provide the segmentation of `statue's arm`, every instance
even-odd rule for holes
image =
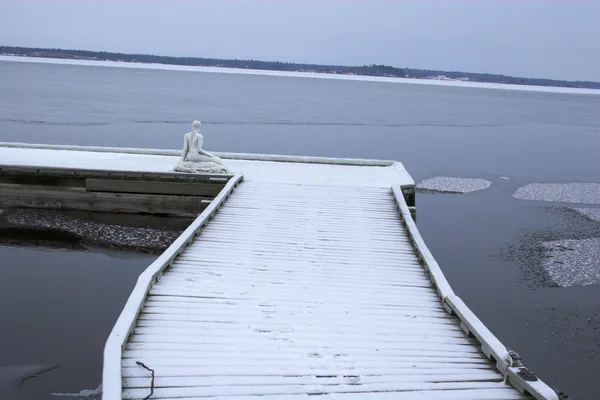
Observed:
[[[184,162],[187,156],[188,150],[189,152],[189,147],[187,138],[184,138],[184,145],[182,153],[182,158],[180,159]]]

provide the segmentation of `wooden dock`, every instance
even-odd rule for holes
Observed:
[[[411,216],[408,202],[414,201],[414,183],[399,162],[327,159],[275,156],[221,155],[235,174],[190,227],[141,275],[105,346],[103,377],[103,399],[169,399],[206,399],[265,400],[322,398],[340,400],[377,399],[557,399],[555,392],[519,363],[520,359],[499,342],[452,290],[421,237]],[[88,153],[68,167],[119,170],[131,168],[166,174],[166,165],[172,166],[177,155],[131,149],[122,153],[109,149],[17,148],[0,145],[0,165],[23,165],[16,152],[37,153],[40,167],[54,167],[66,154]]]

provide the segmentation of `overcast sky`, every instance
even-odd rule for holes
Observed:
[[[167,55],[269,60],[346,65],[381,64],[403,67],[500,73],[519,76],[600,81],[600,0],[195,0],[0,0],[0,45],[70,48]]]

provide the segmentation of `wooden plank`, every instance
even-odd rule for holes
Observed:
[[[335,307],[349,307],[348,301],[344,299],[330,298],[325,301],[308,298],[285,298],[269,299],[264,297],[260,298],[252,298],[248,296],[237,298],[210,298],[207,296],[190,295],[181,293],[165,294],[153,294],[148,297],[153,298],[159,301],[181,301],[206,304],[224,304],[228,305],[233,304],[240,304],[257,305],[261,307],[284,306],[299,306],[307,308],[314,307],[319,307],[325,305]],[[410,307],[414,306],[439,310],[443,309],[439,300],[427,301],[417,298],[407,297],[401,303],[395,302],[380,301],[376,299],[369,301],[357,302],[353,302],[351,306],[356,309],[371,308],[378,308],[382,307],[387,308],[392,312],[400,307]]]
[[[153,287],[149,294],[153,296],[175,296],[187,299],[209,300],[254,301],[293,302],[298,302],[301,300],[291,301],[290,299],[272,298],[265,298],[265,296],[260,296],[260,293],[250,294],[243,292],[228,294],[224,294],[221,292],[214,292],[210,293],[205,290],[199,289],[193,289],[181,288],[176,290],[160,287]],[[357,298],[352,296],[352,293],[348,293],[344,300],[353,300],[353,304],[359,306],[378,303],[399,304],[405,303],[406,301],[397,299],[396,303],[392,302],[388,299],[373,296]],[[313,295],[311,300],[320,303],[330,301],[326,294],[319,297]],[[427,305],[438,305],[434,300],[418,300]],[[412,297],[407,296],[406,299],[409,301],[414,300]]]
[[[335,313],[329,312],[321,312],[317,309],[306,310],[298,312],[294,311],[256,309],[252,311],[249,310],[245,313],[243,318],[239,317],[240,312],[208,312],[204,309],[176,307],[171,302],[167,305],[162,305],[157,306],[146,304],[142,312],[148,314],[157,314],[180,315],[200,314],[204,317],[209,318],[213,322],[228,322],[232,320],[240,321],[269,319],[273,322],[279,321],[284,322],[288,318],[297,320],[303,322],[317,322],[320,320],[327,324],[332,323],[351,323],[351,319],[357,318],[361,322],[357,322],[357,324],[367,323],[372,324],[389,324],[390,317],[394,317],[394,323],[399,324],[411,324],[415,323],[422,324],[448,324],[453,326],[457,326],[456,320],[446,315],[446,317],[426,315],[421,315],[416,311],[411,314],[410,312],[404,313],[375,314],[355,313],[350,310]]]
[[[407,248],[398,248],[390,251],[373,249],[370,251],[366,248],[338,248],[334,245],[330,245],[324,242],[310,242],[291,244],[281,242],[275,246],[264,246],[250,242],[243,245],[233,241],[225,245],[221,242],[215,242],[203,241],[201,245],[194,246],[186,250],[186,254],[202,254],[207,252],[207,250],[215,250],[217,251],[226,249],[237,250],[241,253],[253,251],[262,254],[274,254],[280,256],[285,252],[293,253],[296,252],[301,252],[313,255],[320,260],[325,257],[342,261],[349,258],[353,260],[375,262],[379,261],[390,262],[396,262],[403,260],[413,263],[416,261],[414,250]]]
[[[410,327],[419,327],[434,329],[444,326],[459,327],[451,320],[446,320],[429,317],[406,316],[391,314],[386,318],[379,316],[371,316],[347,313],[331,314],[327,319],[327,313],[310,314],[306,313],[284,313],[277,311],[267,311],[252,313],[240,319],[235,313],[226,314],[204,313],[199,309],[186,309],[173,307],[171,313],[167,312],[168,307],[144,307],[142,318],[149,320],[158,320],[191,321],[229,324],[234,323],[263,324],[269,324],[274,328],[280,328],[295,325],[288,320],[296,319],[296,323],[302,323],[310,326],[320,324],[327,326],[334,324],[340,327],[348,328],[363,324],[370,324],[374,330],[394,329],[392,327],[402,325]],[[354,325],[350,319],[355,319],[359,321]],[[390,323],[389,318],[394,318],[394,324]]]
[[[218,174],[192,174],[172,172],[127,171],[92,169],[85,169],[73,167],[66,167],[62,168],[56,167],[30,166],[22,165],[24,166],[6,165],[0,164],[0,175],[29,175],[43,177],[80,178],[80,179],[89,178],[136,179],[181,182],[208,182],[226,184],[234,175]]]
[[[389,384],[401,382],[459,382],[467,380],[474,381],[494,381],[498,382],[502,380],[501,375],[496,371],[477,370],[466,374],[444,374],[442,369],[437,377],[430,374],[422,375],[403,375],[371,376],[367,375],[358,377],[354,376],[325,377],[303,376],[213,376],[202,379],[195,377],[166,377],[160,376],[156,377],[155,387],[194,387],[216,385],[220,386],[224,385],[231,386],[258,385],[302,385],[323,384],[327,385],[346,384],[360,384],[364,385],[384,383]],[[148,388],[148,382],[147,377],[124,378],[124,388]]]
[[[405,364],[394,369],[382,369],[360,370],[347,374],[338,372],[334,375],[348,375],[373,376],[411,376],[418,375],[435,377],[442,374],[453,375],[464,375],[478,374],[484,372],[497,372],[488,365],[484,364],[426,362],[406,362]],[[245,370],[240,371],[225,367],[202,367],[186,366],[182,367],[164,366],[155,366],[156,376],[169,377],[237,377],[283,376],[287,373],[280,368],[264,367],[253,367],[250,363]],[[322,367],[295,368],[293,376],[327,377],[331,375],[330,371]],[[148,377],[148,371],[137,366],[123,368],[123,376],[127,378]]]
[[[215,367],[230,368],[229,374],[241,376],[246,375],[265,374],[264,370],[270,368],[278,375],[288,375],[305,374],[312,370],[317,374],[330,375],[335,374],[350,375],[366,373],[371,373],[375,374],[385,370],[390,371],[399,368],[407,368],[420,363],[436,363],[440,365],[446,363],[454,364],[455,369],[463,364],[478,364],[483,366],[487,369],[493,369],[493,365],[480,359],[467,357],[457,358],[439,356],[433,357],[410,355],[406,354],[403,361],[400,356],[398,361],[380,362],[374,361],[370,362],[350,363],[345,366],[326,360],[320,362],[316,359],[303,364],[294,364],[291,359],[288,365],[275,365],[270,361],[258,361],[250,363],[241,359],[214,359],[214,364],[210,364],[200,356],[194,358],[188,357],[184,358],[159,356],[153,357],[144,357],[137,359],[123,358],[121,364],[123,368],[137,367],[137,361],[141,360],[150,367]]]
[[[408,257],[396,260],[382,260],[356,259],[349,257],[342,259],[337,259],[334,257],[324,257],[324,259],[308,259],[300,257],[300,254],[283,255],[279,257],[269,254],[262,257],[258,256],[249,261],[250,254],[234,253],[225,261],[235,265],[254,263],[254,265],[265,265],[278,264],[288,266],[297,266],[301,265],[308,266],[311,264],[315,267],[327,265],[337,265],[340,269],[345,268],[349,269],[353,268],[362,270],[366,274],[371,270],[368,266],[373,264],[373,270],[387,270],[390,274],[395,272],[401,274],[403,266],[416,270],[421,270],[420,265],[412,260]],[[221,260],[224,261],[223,258],[211,251],[201,252],[197,254],[186,254],[182,255],[181,259],[191,262],[195,262],[199,265],[204,262]],[[222,252],[226,251],[226,247],[222,247]]]
[[[424,330],[423,325],[413,325],[409,326],[399,325],[391,325],[384,329],[373,330],[367,332],[359,326],[347,326],[341,327],[337,325],[333,326],[317,325],[310,326],[304,325],[300,325],[298,329],[294,327],[286,326],[271,326],[267,323],[248,324],[240,323],[225,324],[199,321],[177,320],[170,320],[151,318],[143,318],[138,321],[138,327],[175,327],[179,328],[183,331],[190,329],[215,332],[224,335],[231,333],[233,337],[248,337],[249,333],[258,332],[291,333],[295,332],[302,333],[308,330],[316,334],[320,334],[322,337],[330,334],[332,338],[341,335],[351,337],[356,334],[391,335],[399,340],[403,339],[407,335],[413,335],[418,338],[423,332],[427,332],[427,337],[435,337],[462,338],[467,339],[462,331],[458,328],[451,325],[443,326],[439,326],[434,329]]]
[[[136,180],[114,179],[86,179],[86,191],[95,192],[128,193],[171,195],[178,195],[197,196],[212,197],[217,195],[223,188],[223,184],[207,183],[192,183]]]
[[[219,315],[260,312],[265,312],[270,311],[280,313],[300,314],[307,313],[320,313],[332,315],[339,313],[344,313],[353,316],[385,316],[389,318],[392,315],[402,315],[410,317],[436,317],[447,318],[448,316],[441,307],[438,310],[425,308],[418,306],[401,306],[394,309],[384,308],[359,308],[349,304],[345,307],[334,307],[327,304],[316,306],[297,306],[275,305],[268,307],[261,306],[257,304],[239,304],[235,305],[194,303],[184,301],[170,302],[160,301],[152,296],[149,296],[144,304],[148,307],[158,306],[184,309],[194,312],[201,312],[209,315],[213,313]]]
[[[292,358],[279,360],[273,359],[229,358],[222,358],[218,357],[212,360],[207,360],[201,355],[205,353],[214,357],[215,353],[203,351],[196,352],[194,357],[165,356],[163,352],[151,352],[147,355],[142,357],[123,358],[122,363],[123,368],[135,367],[140,360],[149,366],[164,367],[215,367],[230,368],[232,375],[243,375],[246,368],[251,367],[259,371],[266,368],[273,369],[282,369],[276,374],[289,375],[295,375],[299,372],[305,372],[311,369],[329,369],[328,375],[355,375],[351,372],[359,373],[387,370],[393,371],[397,368],[405,367],[410,363],[426,362],[442,364],[451,363],[460,368],[460,364],[479,364],[487,366],[489,370],[495,370],[491,364],[478,361],[473,358],[461,358],[453,361],[450,357],[437,356],[439,357],[406,355],[395,360],[391,358],[387,359],[361,360],[361,358],[344,360],[329,359],[313,359],[309,358],[301,359]],[[498,377],[502,376],[498,371]]]
[[[279,385],[273,386],[262,385],[240,386],[182,387],[156,388],[154,398],[168,397],[219,396],[286,395],[291,395],[299,393],[317,394],[340,393],[363,393],[367,395],[371,393],[402,391],[450,391],[462,389],[504,389],[504,384],[497,382],[478,382],[465,381],[461,382],[442,382],[438,383],[422,382],[402,382],[387,384],[362,385],[358,384],[343,385],[320,385],[316,384],[309,387],[295,385],[283,386]],[[125,399],[139,399],[148,394],[148,389],[127,389],[122,392]]]
[[[431,282],[423,277],[415,276],[410,276],[404,279],[400,277],[394,279],[391,284],[380,283],[372,281],[367,281],[369,284],[368,288],[350,280],[342,280],[331,282],[324,282],[325,279],[335,277],[336,275],[335,271],[325,271],[311,279],[310,277],[294,279],[293,274],[281,275],[272,274],[268,271],[263,272],[248,275],[241,273],[247,279],[239,284],[244,285],[246,282],[256,286],[263,286],[280,285],[284,289],[300,286],[315,288],[340,288],[353,289],[357,291],[367,291],[376,292],[379,294],[394,294],[403,288],[428,288],[432,287]],[[220,277],[203,274],[184,274],[176,273],[162,278],[163,283],[169,282],[176,286],[188,286],[194,282],[205,284],[224,285],[228,287],[233,286],[233,282],[227,281],[227,277]],[[228,278],[237,278],[233,274]]]
[[[231,230],[231,236],[225,237],[221,236],[214,230],[207,230],[202,233],[204,233],[203,242],[222,243],[231,243],[245,238],[249,244],[260,244],[265,246],[269,246],[281,244],[298,244],[297,239],[297,234],[291,233],[283,236],[259,230],[253,232],[252,237],[244,237],[241,231],[235,232]],[[309,243],[315,243],[324,245],[335,246],[339,249],[358,250],[385,252],[389,250],[398,250],[400,244],[403,249],[405,244],[409,249],[411,245],[408,240],[398,242],[390,240],[379,242],[377,246],[364,240],[349,240],[349,238],[336,237],[330,236],[326,237],[314,236]]]
[[[173,296],[158,296],[150,295],[147,299],[159,301],[165,304],[172,302],[183,302],[203,307],[217,307],[238,306],[259,307],[267,309],[274,307],[281,307],[282,309],[293,308],[309,309],[314,308],[319,308],[337,310],[351,308],[358,311],[365,310],[387,310],[392,313],[408,309],[412,309],[416,307],[422,310],[430,310],[446,312],[439,302],[423,302],[419,300],[408,299],[400,304],[396,303],[376,302],[366,302],[362,304],[355,304],[349,305],[347,301],[342,301],[328,300],[324,302],[314,301],[302,299],[252,299],[246,298],[242,300],[237,300],[229,299],[225,300],[202,298],[195,298],[175,295]]]
[[[394,269],[390,275],[390,270],[386,273],[372,268],[362,268],[358,271],[350,269],[341,270],[331,270],[323,265],[319,265],[322,270],[305,268],[305,270],[280,267],[279,268],[268,265],[248,264],[244,265],[225,263],[216,264],[206,261],[200,263],[178,260],[178,269],[171,272],[175,275],[186,275],[190,278],[217,277],[224,279],[243,276],[247,278],[266,276],[273,280],[281,279],[286,280],[302,279],[303,281],[320,280],[328,276],[335,276],[337,284],[348,284],[348,287],[358,286],[362,284],[356,280],[361,277],[362,282],[376,285],[393,286],[402,286],[405,277],[412,278],[421,278],[426,277],[425,272],[420,269],[403,267]],[[368,278],[363,277],[365,272],[369,272]],[[387,275],[389,277],[388,282],[384,280]]]
[[[370,346],[356,338],[346,339],[342,336],[336,337],[335,341],[331,339],[325,341],[321,338],[314,336],[306,336],[302,334],[293,335],[270,332],[259,333],[255,331],[248,331],[248,336],[253,342],[252,346],[263,348],[263,346],[270,347],[278,340],[285,341],[293,338],[295,346],[318,349],[326,342],[335,342],[335,348],[325,351],[322,357],[333,356],[337,354],[345,354],[343,349],[380,349],[376,352],[370,351],[368,357],[372,356],[376,359],[381,358],[395,358],[399,356],[394,352],[389,352],[385,350],[395,350],[418,355],[441,355],[456,352],[466,357],[474,354],[481,359],[481,353],[479,349],[471,344],[459,344],[430,342],[427,338],[420,337],[420,341],[403,341],[404,337],[400,336],[395,340],[382,340],[374,335],[370,337],[378,342]],[[221,337],[206,335],[192,331],[179,331],[167,328],[148,328],[136,327],[135,334],[142,344],[145,335],[172,337],[178,337],[182,340],[181,344],[190,342],[186,339],[195,336],[201,338],[200,346],[215,344],[229,346],[239,342],[239,336],[234,336],[234,340],[226,335]],[[128,355],[124,354],[124,358],[143,357],[146,351],[148,355],[155,354],[167,356],[190,357],[195,356],[193,346],[188,349],[177,348],[170,348],[162,350],[150,350],[131,351]],[[352,360],[357,355],[362,354],[353,352],[344,357]],[[311,353],[307,352],[304,357],[308,358]],[[322,354],[317,350],[314,354]],[[282,353],[288,353],[286,348]],[[202,351],[199,347],[196,351]],[[190,355],[186,354],[188,350]]]
[[[227,336],[234,340],[241,341],[245,338],[257,337],[282,338],[289,338],[296,334],[308,339],[315,340],[323,337],[323,331],[311,330],[309,326],[302,329],[293,328],[295,330],[245,329],[247,330],[223,328],[219,329],[204,329],[200,327],[188,326],[179,327],[168,324],[153,324],[149,321],[138,321],[135,331],[136,334],[170,334],[203,336],[209,340],[213,338],[220,338]],[[469,346],[475,351],[477,344],[473,339],[459,336],[441,335],[424,335],[420,328],[393,329],[388,332],[366,332],[362,331],[348,332],[329,332],[328,340],[342,343],[346,342],[403,343],[407,345],[416,346],[420,344],[432,345],[445,344],[463,346]],[[133,347],[131,343],[125,346],[129,349],[165,349],[184,350],[188,348],[187,344],[149,343],[138,343]],[[384,353],[380,356],[389,356]]]
[[[399,392],[398,391],[382,392],[368,394],[362,393],[318,393],[319,400],[357,400],[372,399],[375,395],[377,400],[515,400],[528,399],[511,388],[504,387],[497,389],[469,389],[447,390],[438,390],[434,391],[430,390],[419,390]],[[208,400],[216,399],[223,400],[309,400],[313,399],[314,395],[303,393],[305,394],[267,395],[255,395],[234,396],[198,397],[194,396],[188,397],[179,397],[175,398],[170,396],[160,398],[167,400]]]
[[[246,288],[242,288],[225,294],[221,291],[203,289],[196,286],[188,286],[168,287],[159,284],[152,288],[151,295],[157,295],[182,296],[202,298],[215,298],[230,299],[234,300],[239,299],[249,299],[256,300],[260,299],[268,301],[276,301],[285,300],[287,297],[280,295],[287,293],[284,291],[279,291],[279,297],[271,294],[267,297],[263,295],[265,288],[257,289],[251,292]],[[370,294],[357,293],[350,290],[336,294],[337,297],[342,297],[348,301],[353,301],[353,304],[359,304],[368,303],[373,300],[386,301],[391,303],[402,304],[404,299],[413,299],[418,296],[413,295],[399,296],[385,296],[379,295],[375,292]],[[325,302],[329,299],[327,292],[317,291],[310,291],[310,299]],[[435,299],[427,296],[421,296],[423,301],[435,304]],[[275,291],[275,289],[270,287],[269,291]],[[309,289],[304,288],[305,292]]]
[[[70,177],[51,176],[36,174],[30,174],[8,173],[0,171],[0,183],[5,184],[31,185],[36,186],[63,187],[85,187],[85,179],[76,176]]]

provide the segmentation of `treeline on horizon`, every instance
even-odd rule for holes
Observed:
[[[515,77],[495,74],[432,70],[426,70],[406,68],[397,68],[392,66],[380,65],[348,66],[308,64],[273,61],[204,58],[194,57],[181,57],[161,56],[145,54],[130,54],[92,51],[0,46],[0,54],[9,54],[22,56],[52,58],[93,60],[100,61],[113,61],[166,64],[171,65],[223,67],[231,68],[288,71],[299,71],[338,74],[349,74],[371,76],[404,77],[424,79],[441,75],[454,79],[467,78],[471,81],[524,85],[600,89],[600,82],[584,81],[570,81],[534,78]]]

